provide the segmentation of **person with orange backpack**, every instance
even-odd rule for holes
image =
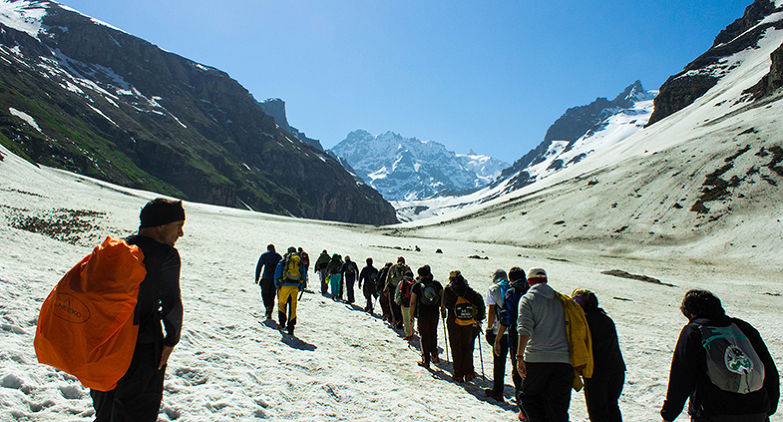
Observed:
[[[293,335],[295,326],[297,321],[297,305],[299,293],[303,290],[307,277],[307,272],[296,249],[293,246],[288,248],[286,255],[278,264],[275,271],[275,283],[278,290],[278,305],[279,327],[281,331],[287,329],[288,334]],[[286,312],[290,304],[290,314]]]
[[[468,285],[467,281],[458,270],[452,270],[449,275],[449,282],[443,291],[443,298],[441,302],[441,315],[445,317],[447,313],[446,325],[448,329],[448,338],[452,351],[454,372],[452,379],[457,382],[471,381],[477,376],[473,362],[473,351],[475,347],[475,339],[485,315],[485,304],[482,296]]]
[[[148,202],[141,211],[139,233],[123,240],[110,237],[67,273],[42,304],[34,344],[38,360],[76,376],[90,391],[97,422],[129,420],[140,422],[157,420],[162,398],[165,369],[171,352],[180,339],[183,312],[179,283],[181,260],[174,243],[183,235],[185,214],[182,202],[159,198]]]

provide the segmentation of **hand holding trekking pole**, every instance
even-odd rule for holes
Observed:
[[[169,358],[173,350],[172,346],[163,345],[162,349],[161,354],[160,362],[156,370],[160,370],[166,365]]]

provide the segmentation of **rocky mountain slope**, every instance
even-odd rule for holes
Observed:
[[[51,1],[3,1],[0,5],[0,142],[17,154],[33,162],[69,170],[127,186],[148,189],[194,201],[240,207],[286,215],[360,223],[383,224],[396,222],[394,210],[374,189],[353,179],[336,160],[317,148],[306,144],[271,117],[246,89],[223,72],[159,49],[154,45]]]
[[[598,256],[633,256],[646,246],[654,247],[664,266],[666,259],[690,260],[695,267],[733,265],[738,273],[764,271],[766,275],[780,271],[760,257],[758,249],[777,250],[783,247],[783,192],[783,89],[766,88],[763,96],[752,96],[752,88],[779,79],[779,54],[783,39],[783,1],[778,0],[774,8],[743,33],[759,35],[751,42],[741,36],[723,45],[736,52],[721,59],[721,70],[713,86],[688,105],[606,149],[599,151],[580,162],[553,175],[509,194],[502,194],[487,203],[443,217],[410,224],[410,230],[418,236],[439,238],[467,232],[478,224],[486,229],[472,237],[476,241],[499,242],[548,250],[567,248]],[[706,73],[715,68],[712,63],[693,71]],[[731,42],[741,42],[745,48],[731,46]],[[692,89],[700,85],[697,78]]]
[[[376,136],[364,130],[355,130],[329,151],[345,160],[359,177],[381,193],[389,201],[414,200],[474,190],[487,185],[495,179],[508,164],[502,161],[486,156],[474,154],[458,154],[448,150],[444,145],[431,141],[424,141],[414,138],[406,138],[390,131]]]

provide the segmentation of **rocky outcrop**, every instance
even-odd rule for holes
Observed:
[[[748,90],[756,99],[767,96],[775,92],[783,86],[783,43],[771,55],[771,63],[770,72],[761,79],[758,84]]]
[[[649,121],[648,126],[688,106],[712,88],[724,74],[720,60],[756,45],[766,30],[772,27],[779,29],[783,28],[783,21],[769,22],[759,24],[766,16],[783,8],[776,9],[775,4],[772,0],[757,0],[746,8],[743,17],[735,21],[719,33],[710,49],[685,67],[682,72],[672,76],[660,87],[659,94],[655,100],[655,110]]]
[[[24,7],[45,9],[38,32],[28,32],[29,25],[17,28],[0,24],[0,141],[15,153],[30,160],[128,186],[147,189],[191,200],[301,217],[371,224],[396,223],[395,209],[372,189],[354,180],[337,161],[318,148],[307,144],[275,122],[245,88],[221,71],[162,50],[149,43],[50,2],[34,2]],[[16,109],[35,120],[37,129],[9,111]]]
[[[285,103],[282,99],[277,98],[273,98],[259,103],[264,113],[270,115],[281,128],[287,132],[293,135],[306,144],[323,151],[323,148],[319,141],[314,139],[309,138],[302,132],[290,125],[287,119]]]

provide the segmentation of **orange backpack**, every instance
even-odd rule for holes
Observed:
[[[42,305],[38,320],[34,346],[39,362],[52,366],[77,377],[85,387],[101,391],[111,391],[129,367],[135,348],[138,332],[138,325],[134,325],[134,314],[140,284],[146,276],[146,269],[143,263],[144,256],[139,247],[127,244],[124,240],[109,237],[73,267],[57,284]]]

